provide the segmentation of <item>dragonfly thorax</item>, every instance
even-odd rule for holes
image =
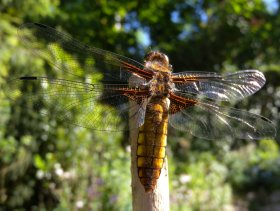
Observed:
[[[167,56],[164,54],[160,52],[156,51],[151,51],[146,55],[144,60],[145,64],[144,65],[146,70],[154,72],[153,73],[153,77],[148,84],[149,84],[149,88],[151,96],[164,97],[169,96],[169,94],[174,86],[171,79],[171,74],[172,68],[170,64],[169,65],[169,60]]]
[[[149,83],[149,89],[152,97],[153,96],[164,97],[168,97],[169,95],[169,94],[174,86],[174,85],[171,80],[171,76],[170,72],[156,72],[153,77],[151,81]]]

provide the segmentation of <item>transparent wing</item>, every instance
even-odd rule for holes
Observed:
[[[264,76],[260,71],[256,70],[246,70],[222,75],[212,72],[185,72],[173,74],[172,78],[175,84],[176,90],[185,93],[190,93],[197,94],[204,97],[216,100],[224,101],[228,101],[239,100],[243,98],[253,94],[259,90],[264,85],[266,80]]]
[[[37,23],[28,23],[21,26],[18,33],[20,38],[26,46],[45,59],[51,64],[57,68],[72,75],[78,75],[77,70],[79,69],[73,65],[69,68],[59,65],[63,62],[71,62],[71,60],[75,60],[78,65],[81,62],[86,62],[91,65],[92,72],[97,68],[103,71],[101,72],[112,80],[127,81],[133,72],[135,74],[146,79],[151,79],[151,72],[146,71],[141,63],[123,56],[107,51],[86,45],[81,43],[70,36],[45,25]],[[62,49],[57,47],[58,45],[71,55],[67,55],[60,50]],[[43,41],[47,42],[44,48],[39,45]],[[33,36],[30,36],[30,30]]]
[[[136,129],[144,123],[146,91],[130,88],[126,85],[107,84],[101,85],[77,82],[59,79],[53,79],[45,77],[31,77],[23,77],[8,81],[7,85],[4,90],[10,99],[15,103],[24,98],[25,102],[25,109],[33,109],[34,111],[44,115],[51,116],[68,123],[96,130],[116,131],[129,129],[124,127],[124,123],[130,118],[133,118],[137,120],[135,126]],[[131,105],[127,102],[131,100],[137,103]],[[134,112],[129,115],[127,114],[131,108]]]
[[[196,98],[191,95],[184,93],[177,93],[170,96],[171,103],[170,106],[170,119],[169,119],[171,126],[182,131],[191,133],[193,135],[198,137],[212,140],[221,139],[230,136],[235,138],[255,140],[255,139],[270,138],[275,137],[276,130],[272,122],[264,117],[242,110],[226,107],[221,107],[209,101],[203,100],[198,101]]]

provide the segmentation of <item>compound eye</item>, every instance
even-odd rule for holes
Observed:
[[[150,60],[151,60],[151,58],[155,55],[155,51],[151,51],[147,53],[144,57],[144,62],[146,62]]]
[[[164,58],[167,63],[169,63],[169,58],[164,54],[163,53]]]

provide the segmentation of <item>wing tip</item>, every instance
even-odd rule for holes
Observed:
[[[28,23],[24,23],[19,26],[18,29],[21,30],[28,28],[32,28],[36,27],[45,29],[49,27],[45,25],[40,23],[34,22],[35,23],[31,22],[26,22]]]
[[[39,79],[35,76],[23,76],[18,79],[22,80],[35,80]]]
[[[47,28],[47,26],[40,23],[35,23],[37,22],[33,23],[35,25],[42,28]]]

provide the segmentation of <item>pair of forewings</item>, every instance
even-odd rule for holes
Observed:
[[[33,108],[39,112],[48,115],[48,111],[44,111],[44,104],[52,103],[55,108],[51,111],[58,118],[76,125],[97,130],[117,131],[121,130],[122,122],[135,118],[135,129],[144,124],[145,110],[150,93],[148,89],[141,87],[141,83],[146,84],[153,76],[152,70],[145,70],[144,65],[136,61],[120,55],[85,45],[67,35],[47,26],[40,24],[31,23],[20,26],[19,35],[25,46],[34,50],[55,67],[52,71],[47,72],[45,76],[32,75],[24,75],[8,81],[6,92],[10,98],[14,100],[23,95],[33,103]],[[189,71],[177,73],[172,73],[172,80],[175,86],[170,96],[169,119],[170,125],[177,129],[184,131],[198,137],[209,139],[219,139],[225,136],[230,136],[245,139],[258,139],[266,137],[275,137],[275,128],[269,120],[261,116],[245,111],[227,107],[221,107],[215,102],[228,101],[236,101],[253,94],[265,84],[265,76],[257,70],[246,70],[222,75],[212,72]],[[92,65],[92,71],[102,68],[105,81],[110,79],[111,83],[85,83],[84,75],[79,72],[79,61]],[[32,84],[40,88],[37,93],[24,88]],[[128,79],[138,78],[140,82],[128,84]],[[46,42],[45,48],[40,47],[41,40]],[[64,79],[57,79],[51,75],[60,75]],[[78,113],[77,117],[72,117],[73,113]],[[61,50],[58,45],[64,49],[67,53]],[[129,104],[129,100],[135,102]],[[29,34],[31,30],[33,34]]]

